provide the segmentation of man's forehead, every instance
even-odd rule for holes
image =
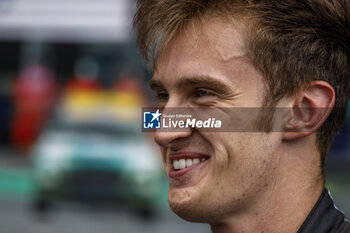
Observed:
[[[207,17],[200,20],[193,20],[186,25],[183,30],[179,31],[173,38],[166,43],[160,52],[154,68],[156,72],[163,61],[165,56],[169,55],[173,51],[179,50],[179,45],[187,47],[184,51],[189,56],[203,56],[203,53],[197,53],[200,52],[207,51],[207,55],[214,56],[221,61],[227,62],[233,59],[242,58],[246,58],[246,44],[248,32],[247,23],[242,20],[229,18]]]

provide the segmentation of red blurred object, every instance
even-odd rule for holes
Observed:
[[[133,94],[143,100],[143,104],[146,104],[148,100],[141,83],[136,77],[130,76],[125,76],[121,78],[114,84],[113,89],[114,91],[119,92],[123,92]]]
[[[73,77],[67,84],[65,88],[67,90],[65,91],[76,90],[82,90],[93,91],[102,90],[103,88],[99,81],[94,79],[89,79],[77,78]]]
[[[136,94],[140,94],[143,93],[143,89],[141,86],[140,82],[135,79],[136,78],[130,77],[123,77],[115,83],[114,88],[114,90],[119,91],[131,92]]]
[[[14,83],[13,88],[15,108],[15,115],[12,127],[12,143],[18,148],[24,151],[28,151],[33,143],[34,143],[42,127],[46,121],[50,111],[53,106],[57,92],[57,85],[55,76],[46,66],[40,65],[36,65],[28,67],[21,72]]]

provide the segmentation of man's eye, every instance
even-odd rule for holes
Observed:
[[[197,89],[195,93],[195,97],[206,97],[215,95],[210,91],[205,89]]]
[[[157,93],[156,95],[156,99],[161,102],[166,102],[168,100],[169,96],[167,93]]]

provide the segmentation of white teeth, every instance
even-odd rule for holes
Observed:
[[[185,159],[180,159],[179,162],[179,169],[183,169],[186,168],[186,163]]]
[[[178,170],[179,168],[179,161],[178,160],[174,160],[173,162],[173,166],[175,170]]]
[[[188,167],[192,166],[192,160],[191,159],[187,159],[186,162],[186,167]]]
[[[174,160],[173,163],[173,168],[176,170],[181,170],[191,166],[197,164],[201,162],[203,162],[207,159],[205,158],[195,158],[193,159],[186,159]]]

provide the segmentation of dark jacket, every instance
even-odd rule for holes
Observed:
[[[344,214],[335,206],[332,198],[328,190],[325,189],[322,193],[318,201],[297,233],[350,233],[350,224],[348,220],[346,220]]]

